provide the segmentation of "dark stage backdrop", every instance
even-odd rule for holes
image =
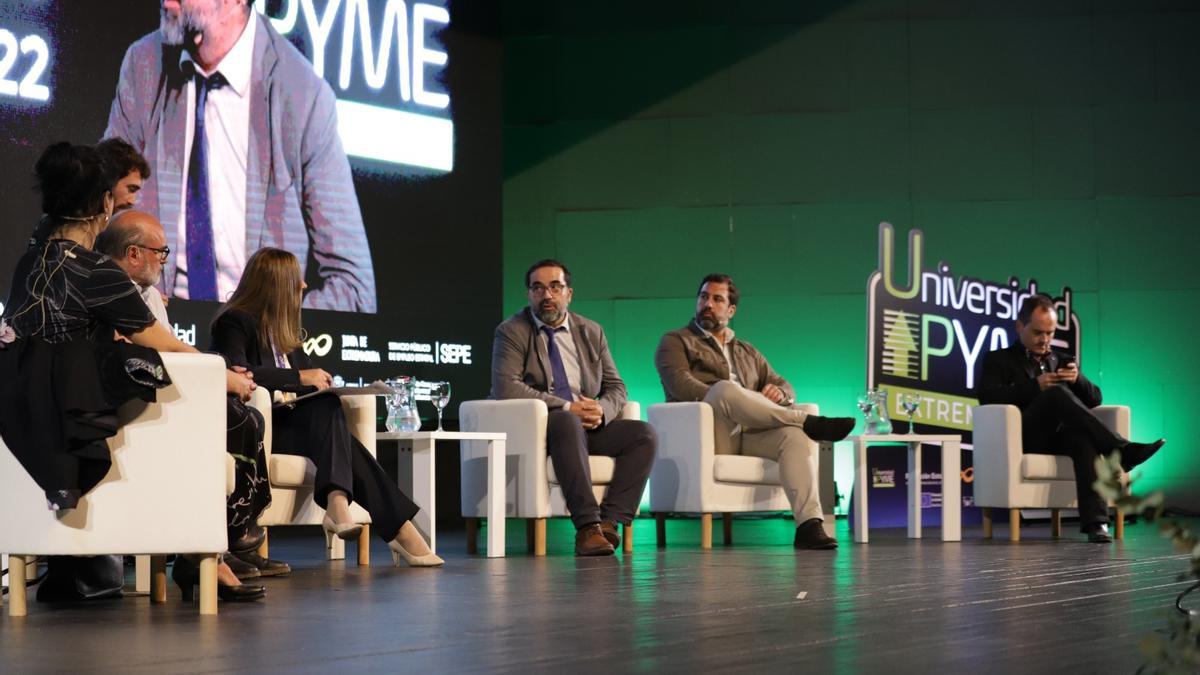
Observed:
[[[258,0],[276,28],[303,51],[337,94],[341,136],[351,163],[374,266],[379,310],[374,314],[305,310],[303,320],[310,338],[306,347],[315,362],[350,384],[399,374],[453,382],[455,401],[487,396],[491,334],[500,314],[500,112],[501,52],[498,10],[492,2],[369,0]],[[33,0],[0,3],[0,167],[0,299],[7,299],[13,266],[40,214],[32,167],[41,150],[54,141],[96,143],[104,132],[123,56],[130,43],[158,27],[158,2],[116,3]],[[209,344],[208,323],[218,304],[175,299],[168,307],[178,335],[204,349]]]

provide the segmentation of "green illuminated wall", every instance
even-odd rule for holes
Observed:
[[[865,383],[865,283],[877,260],[877,223],[895,223],[901,238],[914,225],[926,231],[928,260],[949,262],[958,274],[997,280],[1034,277],[1045,289],[1071,285],[1084,329],[1082,367],[1103,386],[1107,401],[1131,404],[1135,438],[1169,437],[1165,450],[1145,467],[1143,488],[1165,488],[1170,503],[1200,509],[1200,422],[1194,413],[1200,354],[1193,343],[1200,326],[1200,282],[1194,265],[1200,217],[1200,9],[1191,2],[971,2],[926,0],[851,2],[506,2],[505,6],[504,295],[508,313],[523,305],[522,271],[537,257],[560,257],[574,270],[575,309],[603,323],[632,396],[647,405],[663,399],[651,359],[659,335],[689,320],[697,279],[711,270],[732,273],[744,293],[734,329],[763,350],[800,393],[828,413],[852,415],[854,395]]]

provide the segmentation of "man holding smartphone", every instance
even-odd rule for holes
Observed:
[[[1057,324],[1057,315],[1052,301],[1042,294],[1026,298],[1019,311],[1015,326],[1020,342],[1009,347],[989,353],[984,358],[979,387],[980,404],[1010,404],[1022,409],[1022,437],[1024,453],[1059,454],[1071,457],[1076,478],[1081,530],[1094,543],[1109,543],[1107,503],[1092,487],[1097,478],[1095,467],[1095,457],[1120,450],[1122,467],[1128,471],[1150,458],[1165,442],[1161,439],[1149,444],[1128,441],[1109,429],[1093,414],[1092,409],[1101,404],[1101,390],[1080,372],[1074,356],[1053,351],[1050,346]]]

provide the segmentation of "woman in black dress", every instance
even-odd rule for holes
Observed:
[[[171,383],[157,352],[196,352],[155,319],[128,275],[110,257],[92,251],[97,236],[106,228],[113,206],[111,189],[118,178],[93,148],[62,143],[50,145],[35,165],[44,214],[14,272],[10,293],[0,325],[0,437],[44,492],[51,510],[70,509],[108,473],[112,459],[106,441],[118,431],[117,407],[130,400],[156,401],[156,390]],[[233,571],[221,564],[218,571],[222,597],[262,597],[262,587],[239,587]],[[129,341],[114,341],[114,331]]]
[[[411,521],[419,509],[404,495],[363,445],[351,435],[338,396],[316,396],[289,406],[276,406],[272,413],[274,444],[283,452],[307,456],[316,466],[314,501],[327,511],[322,525],[329,534],[353,540],[362,528],[352,523],[349,501],[356,501],[370,513],[374,530],[388,543],[397,566],[402,560],[412,566],[438,566],[444,561],[433,553]],[[329,372],[311,367],[301,347],[300,306],[305,286],[297,259],[287,251],[266,247],[252,255],[230,300],[219,311],[212,325],[212,348],[226,356],[231,364],[249,368],[257,384],[272,390],[302,394],[329,388],[333,382]]]

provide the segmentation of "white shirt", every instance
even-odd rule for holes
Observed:
[[[160,291],[154,286],[141,286],[135,283],[138,289],[140,295],[148,307],[158,323],[162,324],[168,331],[173,332]]]
[[[246,263],[246,192],[249,143],[251,79],[257,20],[252,13],[243,32],[229,52],[213,72],[220,72],[228,82],[226,86],[208,91],[204,121],[207,139],[209,195],[217,276],[217,300],[226,301],[236,287]],[[174,295],[188,298],[187,273],[186,189],[195,125],[196,85],[194,77],[186,87],[187,107],[181,198],[178,226],[177,268]],[[180,65],[193,60],[185,49],[180,57]],[[196,66],[196,70],[206,77],[212,75]]]
[[[575,343],[570,331],[568,314],[561,325],[554,329],[555,342],[563,362],[564,369],[574,400],[579,400],[583,398],[580,387],[581,371],[579,356]],[[534,320],[541,343],[549,349],[546,334],[542,331],[542,327],[547,325],[534,315]],[[548,378],[548,385],[553,394],[553,375],[552,370]]]
[[[732,359],[729,344],[733,341],[735,334],[731,328],[726,327],[725,332],[726,338],[724,343],[717,339],[715,335],[706,330],[697,323],[695,324],[706,337],[711,338],[719,343],[728,366],[730,374],[730,380],[735,383],[741,385],[740,380]]]

